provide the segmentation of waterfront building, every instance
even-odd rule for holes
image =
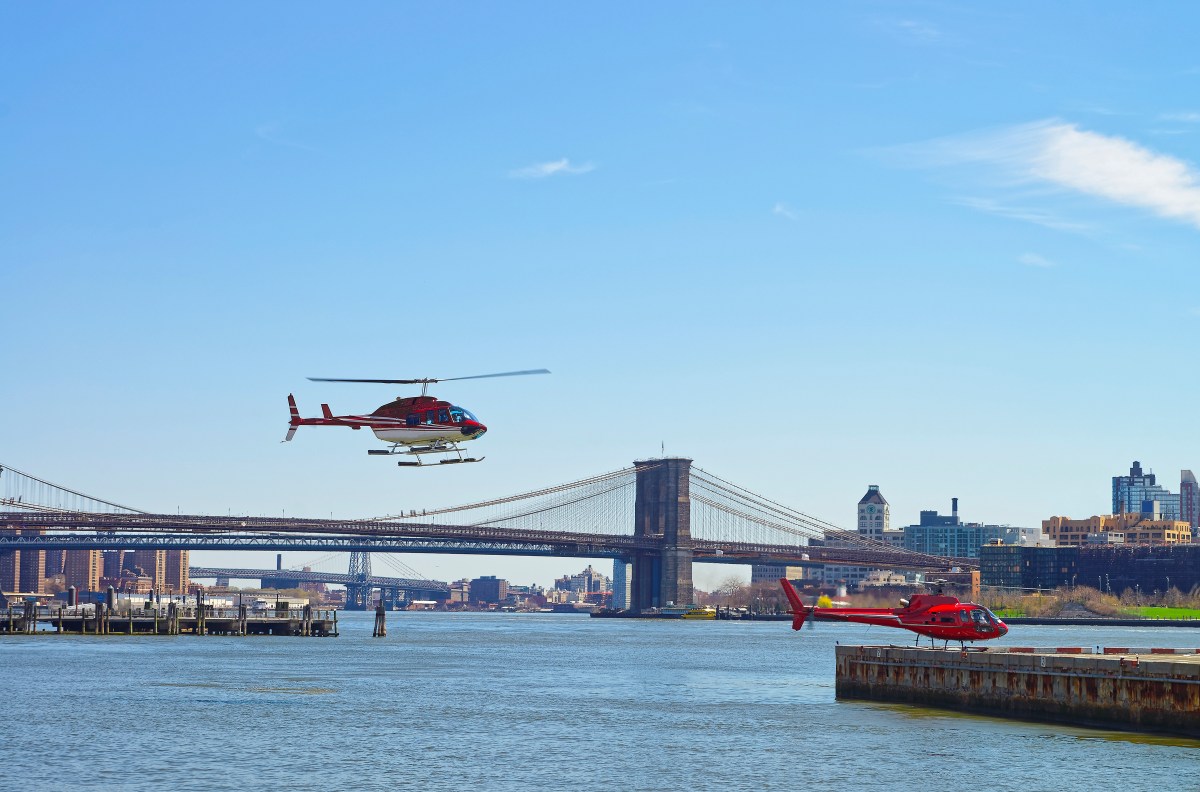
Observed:
[[[554,588],[561,590],[585,594],[607,592],[611,584],[610,579],[589,565],[585,570],[575,575],[562,576],[555,581]]]
[[[1042,521],[1043,530],[1058,546],[1087,544],[1090,537],[1102,534],[1122,534],[1124,544],[1172,545],[1192,542],[1192,532],[1189,524],[1180,520],[1154,519],[1140,512],[1109,515],[1097,515],[1082,519],[1057,516]],[[1115,536],[1106,541],[1113,544]]]
[[[493,604],[499,604],[507,597],[508,581],[494,576],[484,576],[470,581],[470,601],[475,602]]]
[[[1181,520],[1181,510],[1180,495],[1172,493],[1164,487],[1157,484],[1155,474],[1144,472],[1139,462],[1135,460],[1130,468],[1129,475],[1112,477],[1112,514],[1135,513],[1155,514],[1155,519],[1172,520]]]
[[[952,498],[952,515],[941,515],[935,510],[921,510],[919,517],[919,523],[905,527],[903,545],[907,550],[935,555],[964,558],[978,557],[982,546],[993,543],[1018,545],[1025,544],[1045,544],[1047,540],[1042,531],[1035,528],[1025,528],[1017,526],[962,522],[958,512],[958,498]]]
[[[754,564],[751,568],[751,585],[762,584],[778,585],[778,581],[782,578],[790,580],[803,580],[807,581],[824,579],[822,574],[814,575],[814,569],[810,567],[769,564]]]
[[[631,594],[631,564],[620,559],[615,559],[612,578],[612,600],[611,607],[620,610],[629,609],[632,601]]]
[[[448,602],[454,604],[467,604],[470,600],[470,580],[464,578],[449,584],[450,591],[449,592]]]
[[[1031,589],[1051,589],[1059,587],[1087,586],[1118,595],[1127,590],[1149,594],[1175,589],[1186,592],[1200,584],[1200,544],[1184,544],[1165,546],[1137,545],[1089,545],[1062,547],[985,546],[979,555],[982,585]]]

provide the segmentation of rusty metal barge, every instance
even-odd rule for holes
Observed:
[[[848,646],[836,646],[836,692],[837,698],[906,703],[998,716],[1121,730],[1161,732],[1200,739],[1200,649],[1057,647],[991,647],[966,651],[887,646]]]

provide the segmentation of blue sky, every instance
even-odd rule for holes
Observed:
[[[987,3],[699,4],[357,4],[348,9],[277,3],[150,7],[121,3],[98,7],[9,4],[0,11],[0,283],[4,383],[0,391],[0,463],[151,511],[366,516],[482,500],[610,471],[665,449],[759,493],[845,526],[868,482],[880,485],[900,526],[958,496],[966,519],[1029,525],[1053,514],[1088,515],[1108,509],[1110,479],[1138,458],[1176,490],[1179,468],[1197,468],[1195,335],[1200,324],[1200,59],[1191,40],[1199,13],[1188,4]],[[365,454],[369,435],[308,428],[282,446],[289,391],[307,414],[367,411],[396,395],[392,387],[312,384],[305,376],[447,377],[545,366],[553,376],[443,384],[435,393],[474,410],[491,430],[476,446],[487,462],[454,470],[406,471]],[[545,584],[578,562],[426,557],[405,560],[440,579],[491,573]],[[263,558],[200,556],[206,562],[254,562]]]

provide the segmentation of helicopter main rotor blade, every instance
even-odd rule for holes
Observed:
[[[307,378],[311,381],[324,382],[341,382],[387,384],[428,384],[449,381],[454,381],[485,378],[541,374],[550,374],[548,369],[537,369],[461,377],[451,378],[384,379],[358,379],[336,378]]]
[[[334,378],[318,378],[308,377],[309,381],[324,382],[374,383],[385,384],[423,384],[440,382],[436,379],[358,379]]]
[[[445,378],[439,381],[452,381],[500,377],[528,375],[547,374],[552,373],[547,369],[539,369],[535,370],[527,370],[498,373],[451,378]]]

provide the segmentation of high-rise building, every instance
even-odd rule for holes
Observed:
[[[154,593],[169,593],[167,587],[167,550],[139,550],[125,553],[124,568],[135,572],[140,576],[151,577]]]
[[[15,593],[20,591],[20,550],[0,551],[0,593],[6,592]]]
[[[167,550],[165,554],[164,566],[165,570],[165,578],[160,591],[171,594],[187,594],[190,581],[189,573],[190,551],[186,550]]]
[[[1200,534],[1200,485],[1191,470],[1181,470],[1180,495],[1180,520],[1188,522],[1191,528],[1194,539]]]
[[[101,550],[67,550],[65,551],[64,569],[65,585],[75,587],[78,592],[92,592],[99,591],[99,584],[102,568]]]
[[[1173,520],[1181,520],[1180,495],[1172,493],[1164,487],[1157,484],[1155,474],[1143,472],[1139,462],[1135,460],[1127,476],[1112,476],[1112,514],[1140,513],[1154,516],[1154,519]]]
[[[612,578],[612,609],[629,609],[631,601],[631,564],[621,559],[615,559]]]
[[[37,594],[42,593],[43,582],[46,577],[46,550],[22,550],[21,555],[20,572],[20,590],[26,593]]]

